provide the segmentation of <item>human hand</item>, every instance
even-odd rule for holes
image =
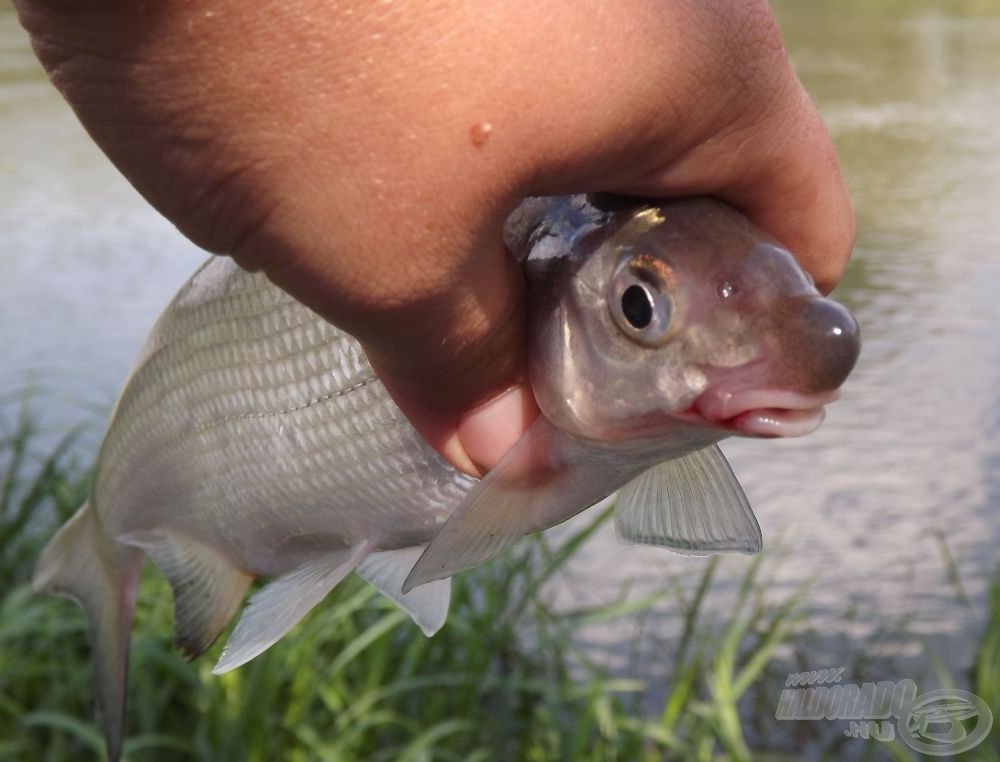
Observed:
[[[472,474],[492,467],[537,415],[524,368],[524,316],[520,274],[501,244],[502,223],[524,196],[597,191],[664,197],[704,193],[726,200],[792,249],[824,290],[831,289],[842,273],[854,239],[853,215],[826,129],[789,65],[770,11],[762,0],[539,0],[529,3],[348,0],[338,3],[301,0],[255,3],[230,0],[140,2],[136,0],[14,0],[41,60],[94,139],[143,195],[197,244],[255,269],[362,342],[379,376],[420,433],[451,462]]]

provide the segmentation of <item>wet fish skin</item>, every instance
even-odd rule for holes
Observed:
[[[522,441],[451,515],[409,575],[403,590],[471,568],[509,548],[522,536],[556,524],[621,488],[615,522],[620,537],[685,552],[756,552],[761,546],[759,526],[716,442],[727,436],[796,436],[811,432],[822,422],[824,403],[834,400],[861,349],[858,326],[846,308],[822,296],[788,251],[727,205],[707,199],[605,206],[583,196],[533,200],[510,219],[505,238],[514,251],[530,252],[525,264],[529,296],[530,374],[533,392],[543,414]],[[649,299],[648,326],[629,326],[623,305],[627,290],[638,288]]]
[[[273,580],[250,599],[216,669],[232,669],[273,644],[353,569],[402,606],[429,635],[445,622],[451,574],[486,561],[530,532],[561,522],[621,487],[615,524],[624,539],[691,552],[754,552],[760,548],[760,527],[715,442],[727,435],[797,433],[842,381],[857,356],[857,329],[847,312],[820,297],[790,255],[727,207],[707,200],[608,208],[582,197],[527,201],[508,221],[506,241],[528,273],[531,382],[544,416],[482,482],[457,472],[421,440],[392,402],[355,340],[326,323],[258,275],[243,272],[227,259],[211,259],[187,283],[156,324],[121,395],[101,449],[90,500],[53,539],[42,555],[33,584],[38,591],[68,595],[82,604],[90,622],[98,697],[111,759],[120,756],[127,652],[139,567],[147,555],[172,584],[178,643],[189,657],[202,653],[225,627],[255,576]],[[646,286],[656,320],[669,303],[664,331],[652,341],[623,316],[624,287]],[[805,340],[823,345],[823,364],[800,352],[792,364],[782,359]],[[760,422],[760,409],[771,410],[773,431]],[[726,283],[738,292],[720,295]]]
[[[844,307],[816,292],[815,285],[787,250],[729,207],[704,198],[606,210],[572,197],[553,200],[534,228],[535,242],[525,268],[531,292],[529,332],[536,344],[529,356],[533,389],[544,414],[562,430],[593,441],[635,439],[640,430],[655,438],[657,427],[674,434],[681,421],[677,416],[713,385],[732,393],[747,388],[788,389],[807,394],[837,390],[855,364],[860,344],[857,324]],[[652,347],[618,331],[606,292],[617,277],[654,285],[663,282],[671,303],[670,328]],[[721,434],[750,433],[723,429]],[[692,420],[701,429],[705,420]]]
[[[367,538],[384,550],[426,543],[476,481],[452,469],[415,433],[374,374],[358,341],[326,322],[259,275],[246,273],[227,258],[208,260],[185,285],[157,324],[116,408],[99,457],[91,500],[107,533],[118,538],[161,529],[165,524],[216,549],[244,570],[258,576],[276,577],[339,548],[350,548]]]

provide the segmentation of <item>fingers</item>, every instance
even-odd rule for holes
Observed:
[[[463,272],[459,280],[423,304],[408,306],[391,314],[392,330],[358,326],[357,332],[376,371],[397,403],[424,438],[448,460],[468,474],[483,475],[522,435],[538,413],[527,379],[524,295],[521,270],[512,257],[494,242],[495,251],[484,250]]]
[[[336,258],[337,240],[332,235],[328,249],[318,250],[314,256],[273,257],[259,263],[269,279],[360,340],[375,371],[405,415],[425,439],[454,465],[471,474],[485,473],[520,436],[537,413],[527,385],[524,293],[521,268],[505,249],[498,232],[505,210],[481,225],[481,232],[469,231],[463,221],[475,218],[472,213],[449,212],[447,203],[443,217],[426,228],[407,218],[377,220],[377,234],[353,236],[353,256]],[[232,253],[239,262],[246,254],[262,259],[260,251],[283,251],[277,243],[269,247],[272,229],[262,229]],[[487,409],[487,403],[513,388],[523,391],[518,405]],[[497,411],[521,411],[506,425]],[[483,431],[494,427],[491,443]],[[279,231],[289,227],[272,218]],[[359,213],[356,220],[371,220]]]
[[[856,232],[853,207],[835,155],[833,144],[816,108],[789,70],[786,90],[769,110],[696,146],[664,171],[628,187],[627,192],[667,196],[697,194],[711,195],[727,201],[788,247],[824,293],[831,291],[843,275],[853,246]]]
[[[830,137],[818,111],[794,73],[770,10],[764,2],[706,2],[682,18],[685,25],[698,30],[699,43],[681,57],[686,64],[661,73],[664,82],[674,77],[673,87],[666,87],[646,130],[651,140],[630,176],[628,162],[622,163],[608,190],[652,196],[712,195],[730,203],[791,249],[824,292],[832,289],[843,274],[855,239],[854,213]]]
[[[544,0],[534,3],[441,4],[431,0],[376,5],[360,0],[332,5],[296,0],[260,7],[237,0],[145,6],[106,0],[117,15],[78,13],[59,0],[18,0],[19,11],[51,73],[97,142],[147,198],[196,243],[258,270],[322,316],[359,338],[391,394],[422,435],[455,465],[473,474],[489,468],[538,415],[526,386],[523,283],[501,242],[503,221],[523,196],[606,190],[663,197],[708,193],[729,201],[792,249],[826,290],[843,272],[853,238],[853,215],[826,130],[793,73],[764,0]]]
[[[486,404],[463,415],[459,423],[457,438],[463,451],[477,468],[479,475],[490,471],[524,434],[540,413],[530,386],[521,382]]]
[[[222,0],[208,10],[182,3],[147,13],[124,5],[112,24],[101,13],[79,14],[24,0],[21,13],[51,74],[99,144],[146,197],[196,242],[266,276],[321,315],[359,338],[384,384],[423,436],[457,466],[473,474],[488,466],[519,435],[518,426],[498,425],[490,443],[475,422],[498,419],[482,407],[495,396],[526,383],[523,291],[520,272],[503,248],[501,230],[506,215],[516,204],[517,147],[497,114],[505,73],[496,64],[509,36],[462,9],[418,2],[411,13],[361,2],[318,11],[314,3],[293,0],[265,10]],[[468,454],[458,431],[463,418],[471,435]]]
[[[773,136],[771,145],[761,149],[762,160],[755,161],[742,180],[720,194],[787,246],[816,281],[817,287],[824,293],[830,293],[843,275],[855,241],[856,229],[853,207],[827,130],[814,106],[802,89],[798,88],[798,102],[784,114],[773,116],[775,124],[766,131]]]

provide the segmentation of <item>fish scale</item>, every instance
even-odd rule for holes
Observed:
[[[206,513],[211,516],[211,536],[243,568],[257,574],[280,575],[302,561],[299,553],[261,553],[261,538],[319,535],[351,545],[370,537],[386,548],[425,543],[476,481],[455,471],[415,433],[372,372],[359,343],[270,285],[262,275],[246,273],[226,258],[211,259],[178,296],[149,339],[150,351],[144,354],[119,405],[101,450],[91,502],[103,526],[112,534],[157,530],[168,516],[170,527],[197,526],[204,533]],[[249,538],[242,527],[248,522],[257,528]]]

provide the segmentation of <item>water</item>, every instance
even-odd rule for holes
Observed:
[[[890,11],[860,4],[788,4],[778,5],[779,17],[795,66],[829,123],[858,212],[859,238],[849,272],[834,296],[850,306],[862,327],[864,346],[859,363],[820,431],[806,439],[775,442],[731,441],[723,445],[757,512],[767,544],[781,538],[785,559],[777,566],[772,592],[788,596],[806,579],[817,578],[809,597],[813,626],[831,642],[817,646],[832,667],[862,659],[910,658],[906,670],[928,667],[932,650],[953,670],[968,666],[984,618],[986,588],[1000,558],[1000,112],[1000,3],[981,4],[976,15],[923,7]],[[575,589],[575,604],[609,599],[631,578],[633,590],[651,589],[667,575],[701,572],[704,562],[644,549],[623,549],[608,532],[591,549],[583,584]],[[946,569],[944,545],[954,557],[970,606],[963,605]],[[747,563],[733,558],[725,567],[731,579],[742,575]],[[604,632],[594,638],[608,643],[621,634]],[[659,624],[669,632],[678,626],[669,619]],[[712,607],[724,611],[725,592]]]
[[[30,379],[46,390],[46,421],[53,430],[79,421],[84,414],[81,405],[107,413],[128,368],[153,320],[173,293],[204,256],[144,202],[96,148],[42,73],[12,12],[6,4],[0,10],[0,300],[0,396],[18,392]]]
[[[837,296],[851,307],[863,328],[865,346],[858,367],[820,432],[803,440],[775,442],[734,441],[724,446],[756,509],[768,544],[780,538],[786,554],[774,573],[774,594],[790,593],[806,578],[817,577],[809,599],[816,630],[838,640],[830,659],[908,657],[927,665],[926,643],[955,668],[968,663],[984,616],[984,591],[1000,555],[1000,190],[1000,2],[956,3],[780,3],[778,13],[796,67],[830,124],[858,210],[859,238],[854,260]],[[95,404],[105,412],[155,315],[202,255],[151,210],[102,158],[39,72],[10,13],[0,12],[0,348],[0,395],[19,389],[30,374],[67,399]],[[608,532],[591,544],[561,595],[574,605],[608,599],[628,585],[635,593],[656,586],[667,574],[697,574],[705,562],[643,548],[622,548]],[[942,538],[954,556],[971,606],[962,605],[942,559]],[[55,425],[80,419],[80,409],[51,402],[46,412]],[[732,558],[724,570],[733,579],[741,574],[746,562]],[[621,633],[606,630],[593,635],[595,642],[620,640]],[[724,608],[725,592],[712,605]]]

